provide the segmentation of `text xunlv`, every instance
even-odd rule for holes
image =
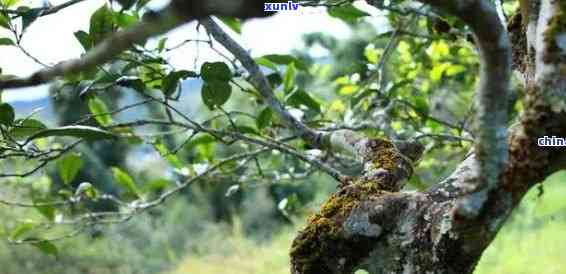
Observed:
[[[286,2],[288,3],[264,3],[264,11],[287,11],[289,10],[294,11],[298,10],[300,4],[298,3],[294,3],[291,1]]]

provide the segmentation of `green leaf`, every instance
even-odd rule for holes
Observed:
[[[30,9],[24,13],[21,18],[22,18],[22,27],[24,31],[42,15],[43,9]]]
[[[111,132],[94,127],[86,126],[67,126],[49,129],[42,130],[34,134],[28,138],[28,142],[32,140],[49,137],[60,136],[66,136],[71,137],[82,138],[90,140],[111,139],[117,138]]]
[[[91,49],[93,44],[93,41],[90,35],[87,33],[83,31],[78,31],[74,33],[74,35],[79,42],[81,44],[85,51],[87,51]]]
[[[161,38],[158,43],[157,50],[160,54],[161,53],[165,50],[166,43],[168,39],[167,37],[163,37],[165,38]]]
[[[92,41],[95,45],[103,41],[106,36],[114,31],[114,24],[113,11],[105,4],[100,8],[96,11],[95,11],[91,17],[90,22],[89,34],[92,39]]]
[[[268,75],[267,74],[267,78],[269,82],[271,85],[271,87],[275,89],[283,83],[283,80],[280,74],[276,72],[275,72]]]
[[[19,3],[21,1],[19,0],[2,0],[1,2],[3,7],[6,8],[12,7]]]
[[[0,12],[0,26],[6,29],[10,29],[10,22],[11,22],[10,18],[6,13],[2,12]]]
[[[19,240],[26,234],[31,231],[34,227],[33,223],[28,222],[24,222],[16,226],[16,227],[12,232],[9,237],[11,241],[12,240],[15,241],[15,240]]]
[[[76,176],[80,170],[83,164],[80,155],[73,153],[66,155],[57,161],[57,167],[59,175],[65,184],[71,183]]]
[[[257,130],[252,127],[244,125],[239,125],[235,127],[240,133],[249,134],[258,134]]]
[[[270,54],[272,55],[266,55],[259,58],[264,58],[273,63],[281,65],[288,65],[292,63],[295,63],[296,68],[300,70],[305,71],[308,69],[306,65],[300,60],[290,55]]]
[[[268,106],[261,111],[256,120],[256,122],[257,128],[261,130],[262,129],[266,128],[270,124],[272,120],[273,112]]]
[[[369,16],[369,14],[357,8],[351,4],[347,4],[349,5],[344,5],[332,7],[328,9],[328,14],[333,17],[338,18],[346,22],[351,23],[362,17]]]
[[[321,111],[320,104],[311,96],[306,92],[304,90],[298,89],[292,93],[287,97],[286,102],[290,105],[298,107],[298,106],[303,105],[312,110],[318,113],[322,112]]]
[[[162,81],[162,92],[163,92],[165,96],[169,97],[175,93],[178,89],[181,80],[188,79],[186,78],[193,77],[197,77],[197,74],[191,71],[184,70],[180,70],[178,71],[174,71],[168,74]]]
[[[189,151],[194,149],[198,146],[200,145],[204,145],[211,144],[215,142],[215,138],[209,135],[202,135],[195,138],[193,138],[193,140],[187,143],[183,148]]]
[[[47,206],[35,206],[35,209],[47,219],[51,221],[53,221],[55,217],[55,214],[56,210],[54,206],[49,206],[45,205]],[[36,203],[42,203],[49,202],[49,200],[43,199],[35,200],[34,198],[33,202]]]
[[[175,184],[169,180],[162,178],[158,178],[160,179],[156,179],[144,184],[143,188],[144,192],[158,192],[162,191],[168,187],[169,186]]]
[[[218,81],[227,82],[232,79],[232,74],[229,68],[225,63],[221,62],[215,62],[213,63],[207,62],[202,65],[201,70],[201,76],[203,80],[207,82]]]
[[[228,101],[230,97],[232,92],[232,88],[230,84],[226,82],[216,81],[212,81],[210,82],[206,82],[203,84],[201,93],[204,104],[211,110],[215,109],[216,107],[224,105]]]
[[[283,79],[284,89],[285,93],[288,93],[292,91],[295,85],[295,79],[297,71],[294,63],[292,63],[287,66],[287,69]]]
[[[235,32],[239,34],[241,34],[241,20],[231,17],[226,17],[220,16],[222,17],[218,17],[222,22]]]
[[[41,241],[37,243],[32,244],[36,247],[42,252],[45,254],[50,255],[52,255],[56,257],[58,256],[58,250],[56,246],[52,243],[48,241]]]
[[[10,129],[10,134],[13,138],[17,140],[21,140],[25,139],[34,134],[48,128],[41,122],[37,120],[33,119],[19,119],[14,121],[14,126]]]
[[[14,110],[11,105],[10,105],[6,103],[1,103],[0,106],[0,124],[6,125],[8,126],[13,124],[15,118],[15,114]]]
[[[129,192],[139,197],[139,192],[134,181],[130,176],[130,175],[121,169],[117,167],[113,167],[112,170],[114,179],[115,179],[118,184],[124,188]]]
[[[255,62],[259,65],[266,67],[275,71],[277,71],[277,64],[271,61],[266,58],[262,57],[260,57],[255,59]]]
[[[105,103],[99,98],[97,97],[93,97],[88,100],[88,106],[90,111],[92,115],[94,115],[95,120],[102,126],[107,126],[113,123],[112,117],[109,113],[108,109]]]
[[[179,158],[168,149],[161,139],[157,139],[153,145],[154,147],[165,160],[170,164],[176,168],[182,168],[183,164]]]
[[[418,96],[414,98],[415,102],[415,106],[416,110],[420,115],[424,116],[428,116],[429,112],[429,105],[425,97]]]
[[[0,38],[0,46],[12,46],[16,44],[9,38]]]
[[[137,16],[124,13],[119,13],[121,14],[113,15],[115,16],[115,20],[117,24],[120,28],[126,28],[131,26],[139,22],[139,18]]]

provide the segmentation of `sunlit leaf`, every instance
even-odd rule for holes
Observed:
[[[222,16],[218,18],[226,25],[235,32],[239,34],[241,33],[241,20],[231,17],[226,17]]]
[[[135,183],[132,177],[127,173],[121,169],[117,167],[113,167],[112,170],[113,176],[116,182],[125,189],[129,192],[136,195],[137,196],[139,196],[139,192]]]
[[[292,91],[295,85],[295,79],[297,71],[296,70],[295,65],[296,64],[292,63],[287,66],[287,69],[283,80],[284,90],[287,94],[288,93]]]
[[[105,103],[100,98],[96,97],[93,97],[88,100],[88,106],[91,113],[94,117],[95,120],[102,126],[107,126],[111,124],[112,124],[112,117],[109,113],[109,111]]]
[[[34,224],[30,222],[25,222],[15,226],[17,227],[13,230],[12,231],[9,237],[11,241],[12,240],[14,241],[16,240],[20,240],[27,234],[34,229]]]

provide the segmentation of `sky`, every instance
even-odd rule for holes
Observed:
[[[310,8],[302,7],[297,11],[282,12],[270,18],[249,20],[243,26],[241,35],[229,31],[233,37],[249,50],[254,57],[266,54],[283,54],[288,53],[293,49],[302,47],[302,35],[313,32],[324,31],[333,35],[338,38],[347,38],[350,34],[348,27],[342,22],[337,19],[327,16],[323,8]],[[42,17],[33,24],[27,30],[22,43],[23,47],[31,54],[44,63],[52,65],[65,60],[78,57],[84,52],[72,33],[81,30],[88,30],[90,15],[107,1],[103,0],[87,0],[52,15]],[[194,69],[200,67],[201,63],[208,61],[220,61],[221,57],[205,45],[198,46],[193,43],[172,52],[167,57],[171,64],[180,69]],[[0,66],[5,74],[21,76],[26,76],[43,67],[24,54],[18,48],[3,46],[0,50]],[[3,101],[33,100],[47,95],[47,85],[31,88],[5,91],[2,97]],[[197,32],[195,23],[190,23],[167,34],[168,40],[171,46],[187,39],[195,38],[206,39],[206,35],[203,31]],[[165,0],[154,0],[148,5],[152,8],[158,8],[163,6],[169,1]],[[41,0],[23,0],[32,6],[36,6],[45,1]],[[68,0],[50,0],[51,5],[57,5]],[[11,37],[7,31],[0,31],[0,37]],[[323,50],[314,48],[312,54],[323,54]],[[363,6],[362,2],[357,4],[359,6]]]

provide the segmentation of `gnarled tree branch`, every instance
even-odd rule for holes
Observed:
[[[166,32],[193,20],[213,14],[243,18],[269,16],[263,10],[263,1],[253,0],[222,1],[218,0],[212,1],[192,1],[176,0],[171,2],[169,6],[158,12],[154,16],[120,32],[115,33],[93,48],[80,58],[62,62],[52,67],[43,69],[25,78],[19,78],[0,80],[0,89],[8,89],[28,87],[44,84],[66,75],[81,72],[110,61],[120,53],[130,48],[137,43],[141,43],[149,38]]]

